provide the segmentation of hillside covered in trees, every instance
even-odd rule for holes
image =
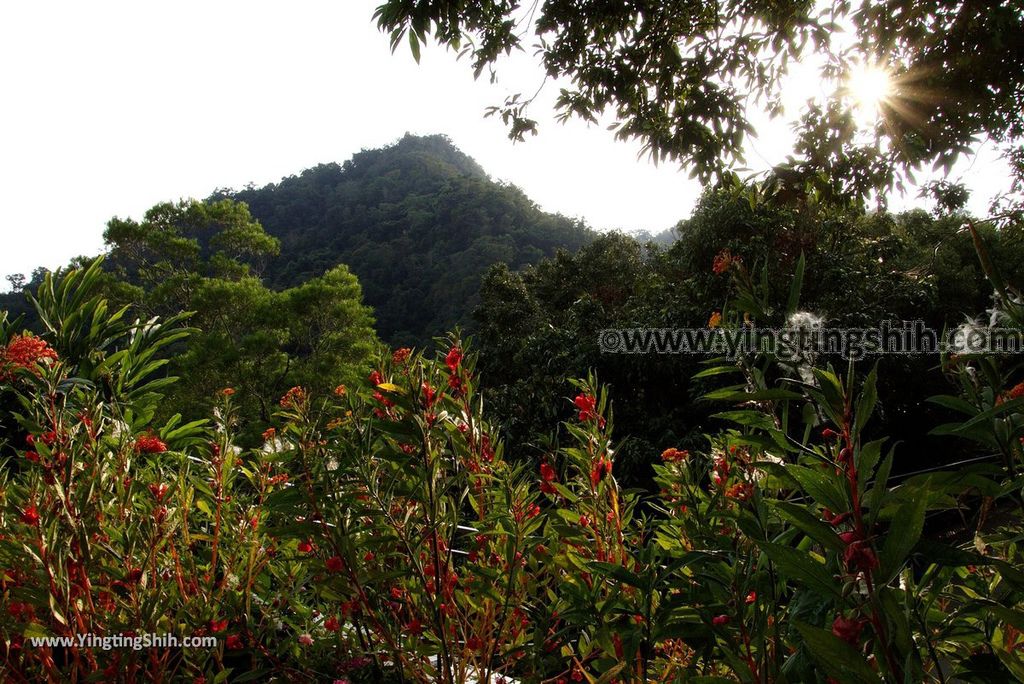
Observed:
[[[359,152],[342,164],[323,164],[261,188],[217,192],[214,198],[244,201],[267,232],[280,240],[280,254],[265,271],[266,283],[275,290],[295,286],[343,262],[361,280],[366,303],[374,308],[378,332],[383,340],[394,343],[423,343],[458,324],[465,324],[477,298],[480,276],[491,265],[500,261],[516,269],[553,255],[559,247],[573,251],[593,239],[594,234],[578,221],[541,211],[519,188],[492,180],[476,162],[456,148],[446,136],[405,136],[392,146]]]

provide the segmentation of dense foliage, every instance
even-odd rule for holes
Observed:
[[[573,250],[592,239],[592,233],[577,221],[543,212],[516,187],[492,181],[477,163],[455,148],[445,136],[406,136],[390,147],[359,152],[343,164],[325,164],[267,186],[217,194],[244,202],[268,233],[280,240],[281,253],[267,268],[266,281],[274,289],[295,286],[341,263],[346,264],[362,283],[366,302],[374,308],[379,335],[390,343],[423,344],[457,325],[467,323],[477,297],[480,275],[497,261],[519,269],[563,248]]]
[[[360,284],[344,265],[336,265],[290,288],[278,291],[267,288],[259,273],[277,255],[279,244],[253,219],[245,205],[227,199],[214,202],[187,201],[157,205],[147,212],[143,222],[112,218],[105,234],[107,249],[104,286],[112,301],[145,318],[187,313],[197,330],[171,364],[171,372],[182,378],[169,392],[160,409],[164,417],[179,413],[190,419],[208,415],[215,389],[233,385],[243,433],[252,440],[255,423],[270,420],[274,398],[298,383],[314,391],[324,391],[364,375],[375,341],[371,311],[363,305]]]
[[[191,681],[502,681],[884,682],[1001,682],[1024,676],[1024,577],[1019,569],[1024,384],[1020,359],[952,357],[945,362],[963,391],[936,399],[965,415],[941,431],[995,445],[1003,461],[905,478],[890,477],[901,453],[871,426],[879,396],[876,370],[858,387],[854,373],[807,365],[811,376],[762,353],[706,370],[713,377],[739,374],[742,381],[707,397],[737,407],[722,414],[735,426],[708,436],[699,449],[667,448],[655,473],[661,493],[641,498],[620,488],[614,475],[613,402],[593,377],[567,385],[574,410],[538,466],[513,464],[483,410],[473,356],[453,337],[436,363],[404,348],[377,358],[366,382],[316,395],[296,386],[280,397],[259,449],[240,449],[235,442],[235,391],[221,387],[214,421],[153,420],[166,383],[160,357],[187,333],[176,319],[128,322],[97,294],[98,272],[74,271],[38,293],[39,309],[53,327],[40,337],[0,324],[0,419],[11,437],[0,484],[0,638],[5,674],[17,682],[115,678]],[[740,260],[719,269],[734,296],[722,311],[722,326],[766,316],[770,295]],[[84,634],[215,636],[216,646],[203,648],[87,648],[72,639]],[[999,276],[984,253],[1003,325],[1024,329],[1020,293]],[[948,539],[927,520],[951,514],[967,522],[964,537]],[[782,316],[798,310],[801,261]],[[64,646],[33,644],[45,635],[72,637]]]
[[[485,393],[504,422],[511,445],[527,446],[568,414],[560,399],[564,374],[581,376],[593,368],[620,400],[617,416],[618,436],[627,440],[620,451],[618,475],[631,484],[650,484],[650,465],[666,446],[700,444],[714,408],[697,400],[716,379],[692,379],[703,357],[690,355],[601,353],[598,336],[602,328],[701,328],[730,301],[723,276],[714,272],[715,255],[726,250],[747,264],[766,264],[771,315],[751,322],[761,326],[786,324],[778,315],[788,295],[784,286],[803,254],[807,265],[803,288],[805,308],[829,327],[868,328],[885,321],[923,321],[936,331],[958,327],[993,304],[962,213],[937,218],[919,211],[896,215],[831,208],[826,205],[792,207],[765,193],[764,186],[733,186],[707,193],[692,217],[676,226],[678,239],[670,248],[649,252],[628,236],[613,234],[602,237],[573,255],[565,253],[517,273],[498,265],[486,275],[476,315]],[[944,379],[933,371],[939,359],[934,355],[884,357],[883,402],[879,405],[882,428],[896,439],[913,439],[905,448],[904,467],[954,460],[963,453],[942,440],[915,437],[918,425],[942,420],[944,409],[922,403],[922,398],[943,391]],[[1024,273],[1024,235],[1019,224],[998,230],[987,224],[978,229],[1006,274]]]

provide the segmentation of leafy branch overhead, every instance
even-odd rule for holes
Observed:
[[[740,164],[756,110],[779,115],[784,78],[793,64],[817,55],[823,77],[840,84],[858,64],[878,64],[887,71],[893,85],[874,127],[881,144],[881,162],[887,169],[910,170],[929,163],[947,168],[978,141],[987,138],[1012,146],[1024,131],[1024,47],[1018,37],[1024,27],[1024,11],[1019,3],[976,0],[839,0],[829,3],[786,0],[728,0],[716,3],[693,0],[611,3],[598,0],[552,0],[524,5],[506,0],[471,2],[389,0],[376,9],[378,28],[390,34],[393,50],[407,37],[417,60],[421,44],[431,40],[467,56],[477,77],[488,69],[494,77],[499,60],[515,51],[535,52],[547,77],[565,83],[555,103],[558,116],[596,122],[604,115],[614,116],[617,138],[639,140],[653,159],[679,161],[705,182]],[[822,123],[840,136],[841,147],[857,156],[862,146],[840,120],[820,117],[832,106],[828,102],[798,125],[805,151],[823,139]],[[513,95],[492,113],[500,112],[514,140],[536,132],[537,122],[527,116],[531,99]],[[876,182],[892,184],[891,171],[875,175]],[[839,102],[848,94],[838,85],[831,100]],[[788,166],[797,170],[812,158],[804,156]]]

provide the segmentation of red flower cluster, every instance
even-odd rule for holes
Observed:
[[[325,563],[326,567],[330,572],[335,573],[341,572],[344,568],[344,564],[342,560],[339,556],[335,556],[328,558]]]
[[[729,249],[723,249],[714,257],[712,269],[715,274],[719,275],[726,272],[732,264],[741,262],[741,258],[732,255]]]
[[[596,489],[601,480],[612,472],[612,463],[602,455],[600,458],[595,460],[591,469],[590,478],[592,486]]]
[[[753,494],[753,484],[744,482],[734,484],[727,489],[725,493],[726,497],[740,501],[744,501],[750,498]]]
[[[463,393],[463,381],[459,374],[459,368],[464,355],[460,347],[455,346],[450,349],[445,358],[445,363],[449,371],[448,385],[453,396],[458,397]]]
[[[553,484],[557,479],[557,474],[551,465],[544,461],[540,466],[541,483],[540,486],[541,491],[547,494],[555,494],[557,490],[554,488]]]
[[[280,400],[280,406],[287,409],[297,409],[301,407],[305,404],[307,397],[305,390],[300,386],[290,388]]]
[[[430,409],[439,398],[434,388],[427,382],[423,382],[421,386],[424,398],[424,403],[427,409]]]
[[[135,444],[135,451],[138,453],[150,454],[163,453],[167,451],[167,444],[154,435],[144,435],[137,438]]]
[[[451,373],[455,373],[457,370],[463,358],[463,351],[457,346],[450,349],[446,356],[445,361],[446,365]]]
[[[1001,404],[1005,402],[1024,397],[1024,382],[1021,382],[1006,392],[999,395],[996,400],[997,405]]]
[[[662,452],[661,457],[664,462],[681,462],[687,460],[689,457],[689,452],[686,450],[682,450],[672,447],[671,447]]]
[[[578,410],[578,418],[580,422],[588,422],[593,420],[597,420],[599,428],[603,428],[605,424],[605,419],[598,415],[596,399],[593,395],[580,393],[574,400],[574,404]]]
[[[32,526],[36,526],[39,524],[40,518],[35,505],[33,504],[24,509],[21,514],[21,520],[26,524]]]
[[[45,362],[58,360],[57,352],[50,347],[46,341],[26,333],[11,339],[6,346],[0,349],[0,381],[14,380],[16,369],[24,369],[38,374],[37,364]]]
[[[392,358],[392,363],[395,365],[400,365],[406,362],[413,351],[407,347],[403,347],[394,351]]]
[[[845,618],[840,614],[835,619],[832,626],[832,634],[855,647],[859,644],[860,637],[864,624],[864,620],[860,619]]]
[[[840,538],[846,545],[842,559],[850,572],[870,572],[879,566],[878,558],[868,542],[860,538],[857,532],[851,531],[840,534]]]

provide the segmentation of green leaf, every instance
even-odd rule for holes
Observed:
[[[896,514],[887,535],[881,554],[879,574],[883,584],[887,583],[895,576],[918,541],[923,530],[927,501],[926,492],[922,491],[903,503]]]
[[[416,31],[409,31],[409,41],[412,54],[414,59],[418,64],[420,61],[420,44],[415,32]]]
[[[877,402],[877,362],[868,375],[865,381],[859,398],[857,404],[855,418],[855,433],[859,434],[871,415]]]
[[[808,511],[806,507],[789,502],[777,501],[772,504],[783,518],[788,520],[806,534],[810,538],[826,547],[836,551],[842,551],[844,545],[832,528]]]
[[[793,314],[797,309],[801,292],[806,262],[805,255],[802,251],[801,253],[794,276],[791,284],[786,309],[787,316]]]
[[[773,418],[769,415],[761,411],[745,410],[738,410],[736,411],[728,411],[714,414],[710,417],[731,421],[740,425],[765,429],[772,429],[775,427]]]
[[[830,596],[836,599],[841,599],[839,584],[832,576],[824,565],[812,559],[810,555],[788,546],[766,542],[757,542],[759,546],[778,568],[783,575],[806,586],[816,592],[825,596]]]
[[[880,681],[877,675],[868,665],[864,657],[848,644],[828,631],[794,620],[794,624],[802,637],[813,659],[832,677],[843,682],[871,684],[878,684]]]
[[[785,400],[794,400],[802,398],[800,394],[788,390],[776,389],[759,390],[752,392],[748,392],[741,390],[737,390],[734,386],[713,391],[704,395],[703,398],[709,400],[740,401],[762,401]]]
[[[717,366],[705,369],[693,375],[693,378],[698,378],[714,376],[722,374],[741,372],[742,369],[735,365],[723,365],[721,366]]]
[[[850,508],[843,494],[827,476],[821,472],[813,470],[805,466],[791,465],[786,468],[789,475],[798,482],[801,487],[813,500],[835,512],[841,512]]]
[[[963,399],[959,397],[948,395],[937,395],[929,398],[925,401],[932,403],[972,416],[978,412],[977,408]]]

